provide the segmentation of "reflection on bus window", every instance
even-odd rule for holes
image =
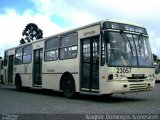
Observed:
[[[148,38],[140,35],[135,35],[122,33],[114,32],[109,32],[109,34],[110,42],[108,48],[107,46],[108,50],[108,64],[112,66],[152,66],[152,61],[150,48],[149,47]]]

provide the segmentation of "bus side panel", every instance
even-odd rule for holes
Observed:
[[[22,86],[27,87],[32,87],[32,81],[31,77],[32,79],[31,74],[23,74],[25,75],[21,75],[22,82]]]
[[[22,64],[20,65],[15,65],[14,68],[14,72],[13,79],[15,82],[15,78],[17,74],[20,74],[22,85],[22,86],[27,87],[32,87],[32,83],[33,85],[32,80],[32,64]]]
[[[76,90],[76,92],[79,92],[79,78],[78,80],[79,76],[79,66],[78,68],[79,64],[79,60],[78,55],[77,57],[72,59],[60,60],[59,63],[59,68],[61,68],[58,72],[62,74],[60,75],[62,75],[67,72],[71,74],[74,79]],[[54,86],[60,85],[60,81],[58,82],[55,81],[54,84]]]
[[[58,60],[56,61],[51,61],[43,62],[42,69],[43,67],[42,72],[42,88],[50,89],[59,90],[59,84],[60,79],[58,71],[59,67],[58,64],[59,64]],[[58,84],[58,85],[54,85],[57,84]]]
[[[44,62],[43,64],[42,79],[42,88],[57,90],[60,90],[60,81],[63,74],[67,72],[71,74],[73,77],[75,81],[76,89],[77,92],[79,92],[79,78],[78,80],[79,74],[78,76],[79,70],[79,60],[78,55],[76,58],[70,59],[61,60],[53,61]]]
[[[60,75],[56,74],[43,74],[42,77],[42,88],[55,90],[59,90],[60,88],[59,87],[60,79]]]

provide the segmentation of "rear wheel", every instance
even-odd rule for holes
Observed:
[[[15,85],[17,90],[20,91],[22,90],[22,84],[20,76],[16,76],[15,81]]]
[[[63,92],[64,96],[68,98],[72,98],[75,97],[75,86],[74,79],[70,76],[66,76],[63,82]]]
[[[112,96],[112,94],[103,94],[102,97],[104,98],[108,98]]]

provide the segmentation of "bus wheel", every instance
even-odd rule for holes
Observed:
[[[112,96],[112,94],[103,94],[102,97],[104,98],[108,98]]]
[[[72,98],[75,97],[75,84],[73,78],[70,76],[66,76],[64,81],[63,82],[63,92],[64,96],[68,98]]]
[[[18,91],[22,90],[22,84],[20,76],[16,76],[15,83],[16,88]]]

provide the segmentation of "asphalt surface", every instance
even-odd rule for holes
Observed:
[[[15,90],[15,87],[10,86],[0,85],[0,114],[11,114],[9,113],[16,114],[159,114],[160,112],[160,83],[156,83],[156,87],[153,91],[147,92],[132,93],[122,94],[116,94],[108,98],[102,97],[103,96],[89,95],[80,95],[74,99],[68,99],[64,97],[62,93],[49,90],[39,90],[31,89],[25,90],[21,92]]]

